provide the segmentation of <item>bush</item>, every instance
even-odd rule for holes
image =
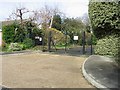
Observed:
[[[115,36],[117,35],[113,35],[111,36],[107,36],[103,39],[101,39],[97,41],[97,45],[95,47],[95,54],[106,55],[116,56],[118,53],[118,37]]]
[[[119,34],[118,40],[119,40],[117,45],[118,47],[118,54],[117,52],[115,56],[116,58],[115,59],[118,64],[118,65],[120,69],[120,36]]]
[[[97,41],[97,45],[95,47],[95,54],[104,55],[109,55],[115,58],[115,60],[120,68],[120,42],[118,41],[120,38],[120,37],[115,36],[117,35],[113,35],[111,36],[107,36],[103,39],[101,39]]]
[[[3,40],[2,42],[2,48],[7,46],[6,45],[6,44]]]
[[[120,2],[115,2],[115,0],[112,1],[114,2],[94,2],[94,0],[90,0],[89,5],[89,17],[91,21],[92,28],[94,33],[97,38],[103,38],[107,35],[111,35],[112,33],[116,33],[120,32],[119,16],[120,16],[119,10],[120,6],[120,4],[119,6]]]
[[[23,45],[18,43],[11,43],[8,48],[9,51],[19,51],[23,49]]]
[[[86,37],[86,43],[87,45],[91,45],[91,33],[90,35]],[[92,35],[92,45],[96,45],[97,41],[97,37],[96,39],[95,35]]]
[[[23,49],[27,49],[33,47],[35,44],[32,39],[28,38],[27,38],[23,41],[22,45],[23,43]]]
[[[113,36],[108,36],[107,38],[107,36],[103,39],[98,40],[97,43],[96,47],[95,48],[95,53],[101,55],[109,55],[113,56],[119,68],[120,68],[120,41],[119,43],[120,37],[119,37],[115,35],[111,35]]]
[[[66,39],[66,37],[62,32],[58,30],[53,28],[49,28],[46,33],[46,34],[45,38],[46,36],[47,38],[44,39],[46,39],[45,42],[48,42],[48,38],[49,33],[51,30],[52,34],[52,39],[56,45],[58,45],[65,44],[66,40],[65,37]],[[70,37],[67,35],[67,42],[71,41],[70,40]]]
[[[6,43],[9,43],[14,42],[15,36],[15,28],[17,27],[16,24],[12,24],[10,25],[4,26],[2,27],[3,39]]]

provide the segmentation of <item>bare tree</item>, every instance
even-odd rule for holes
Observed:
[[[23,24],[23,16],[24,14],[29,12],[29,10],[23,7],[21,8],[16,8],[15,12],[10,15],[9,18],[12,19],[10,18],[17,19],[19,18],[20,19],[20,23]]]
[[[32,15],[33,20],[34,20],[40,25],[44,23],[46,26],[46,28],[51,28],[53,20],[53,17],[54,15],[59,13],[60,14],[61,13],[57,7],[53,8],[50,7],[46,5],[44,7],[39,10],[33,11],[34,13],[33,17]]]

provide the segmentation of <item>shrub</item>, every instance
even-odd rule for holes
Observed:
[[[9,43],[14,42],[15,36],[15,31],[16,25],[15,24],[11,24],[11,25],[4,26],[2,27],[3,39],[6,43]]]
[[[87,45],[91,45],[91,36],[90,34],[87,38],[86,36],[86,43]],[[96,39],[95,35],[92,35],[92,45],[96,45],[97,41],[97,37]]]
[[[117,52],[115,56],[116,58],[115,59],[118,64],[118,65],[120,69],[120,36],[119,34],[118,41],[118,45],[117,43],[118,49],[118,54]]]
[[[120,37],[115,36],[117,35],[113,35],[111,36],[107,36],[103,39],[101,39],[97,41],[97,45],[95,47],[95,54],[104,55],[108,55],[113,56],[115,60],[119,67],[120,67],[120,42],[118,41],[120,38]]]
[[[27,49],[33,47],[35,44],[33,40],[29,38],[27,38],[23,41],[22,45],[23,43],[23,49]]]
[[[18,43],[10,43],[9,48],[8,46],[8,51],[19,51],[23,49],[23,45]]]
[[[2,43],[2,47],[6,47],[6,44],[3,40]]]
[[[103,38],[107,35],[111,35],[112,33],[116,33],[120,32],[119,16],[120,16],[119,10],[120,6],[120,4],[119,6],[120,2],[116,2],[118,1],[116,0],[117,1],[113,0],[113,2],[94,2],[94,0],[90,0],[89,5],[89,17],[91,21],[91,23],[93,30],[94,33],[97,38]]]
[[[103,55],[107,55],[116,56],[118,52],[118,37],[115,36],[117,35],[113,35],[111,36],[107,36],[104,38],[97,41],[97,45],[95,47],[95,53],[98,54]]]
[[[66,39],[66,37],[62,32],[58,30],[53,28],[49,28],[46,33],[46,36],[44,37],[47,37],[45,41],[48,42],[48,37],[50,30],[52,33],[52,39],[56,45],[63,44],[65,44],[66,40],[65,37]],[[67,35],[67,42],[71,41],[70,40],[70,37]]]

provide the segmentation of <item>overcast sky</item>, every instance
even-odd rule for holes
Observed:
[[[11,13],[15,11],[16,8],[22,6],[28,8],[26,9],[34,10],[39,9],[45,5],[52,6],[50,7],[55,7],[57,6],[62,12],[66,14],[67,17],[81,17],[86,13],[88,13],[88,4],[89,0],[9,0],[11,1],[7,0],[3,0],[1,1],[0,2],[0,21],[3,21],[7,19],[5,18],[8,18]]]

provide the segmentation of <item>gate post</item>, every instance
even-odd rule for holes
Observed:
[[[85,54],[85,30],[83,33],[83,54]]]
[[[48,37],[48,50],[50,53],[51,49],[51,38],[52,34],[51,36],[52,32],[50,30]]]
[[[91,34],[91,56],[92,54],[92,32]]]
[[[65,53],[67,50],[67,31],[66,29],[65,38]]]
[[[44,37],[45,35],[43,33],[42,38],[42,51],[44,52],[45,51],[44,48]]]

